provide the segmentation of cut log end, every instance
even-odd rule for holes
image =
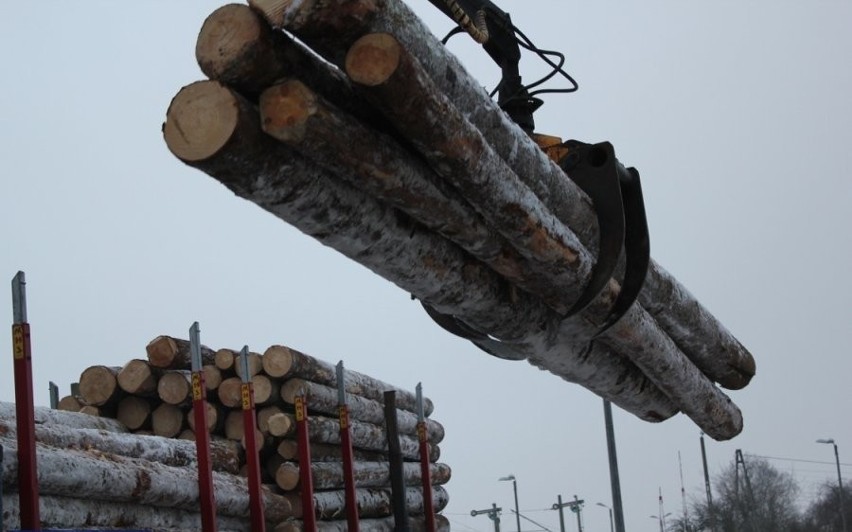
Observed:
[[[350,78],[356,83],[368,86],[377,86],[386,82],[399,66],[401,55],[401,46],[394,36],[386,33],[375,33],[366,35],[354,43],[347,53],[345,60],[345,69]]]
[[[116,377],[118,369],[104,366],[93,366],[84,370],[80,377],[80,393],[85,404],[95,406],[103,405],[113,399],[118,391],[118,385]]]
[[[166,121],[163,126],[163,132],[166,143],[172,153],[182,161],[202,161],[218,153],[236,131],[239,121],[239,105],[235,97],[226,87],[215,81],[200,81],[184,87],[173,99],[167,113]]]
[[[292,0],[249,0],[249,5],[263,16],[271,26],[279,29],[283,26],[285,18],[285,13],[292,3]]]
[[[202,26],[196,44],[196,58],[202,71],[211,79],[219,79],[235,64],[235,60],[250,52],[252,43],[256,42],[262,31],[262,22],[258,19],[257,15],[244,5],[238,4],[228,4],[216,10],[207,18]]]
[[[290,142],[298,142],[305,136],[305,122],[317,111],[317,99],[315,94],[299,80],[291,80],[273,86],[265,90],[260,96],[259,105],[262,128],[268,134],[279,140]]]
[[[288,347],[279,345],[273,345],[267,349],[264,353],[262,360],[263,369],[266,374],[272,377],[279,378],[288,375],[292,368],[294,363],[294,354]]]

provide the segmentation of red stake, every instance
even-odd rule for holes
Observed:
[[[343,362],[341,360],[336,367],[336,375],[338,390],[339,418],[344,484],[345,506],[348,528],[348,532],[359,532],[360,528],[357,502],[356,497],[354,475],[354,463],[348,405],[346,397]]]
[[[315,512],[314,494],[311,471],[311,461],[307,410],[304,395],[296,395],[295,400],[295,413],[297,424],[297,444],[299,456],[300,484],[300,494],[302,509],[303,528],[304,532],[317,532],[317,526]]]
[[[248,346],[245,346],[241,353],[241,361],[243,369],[241,393],[244,427],[244,436],[246,451],[248,474],[248,483],[250,502],[251,528],[252,532],[265,532],[266,528],[262,495],[262,483],[256,437],[256,418],[252,384],[248,369]]]
[[[422,487],[422,491],[426,521],[426,532],[436,532],[436,527],[429,462],[429,448],[423,405],[422,388],[419,382],[416,388],[417,398],[418,419],[417,430],[419,442],[419,451],[421,471]]]
[[[216,508],[212,476],[212,464],[210,456],[209,434],[207,430],[207,411],[205,378],[201,362],[200,341],[200,331],[198,322],[195,322],[190,329],[190,342],[192,373],[192,387],[198,474],[202,529],[203,532],[217,532],[217,525]]]
[[[19,271],[12,282],[13,308],[14,321],[12,329],[13,347],[13,367],[15,386],[17,441],[18,471],[18,484],[21,528],[27,530],[41,530],[39,507],[39,490],[37,476],[37,465],[34,428],[34,410],[30,327],[27,322],[26,309],[25,280],[24,272]]]

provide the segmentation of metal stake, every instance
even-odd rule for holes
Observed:
[[[425,420],[424,410],[424,403],[422,389],[422,384],[418,383],[416,387],[416,405],[418,420],[417,427],[417,431],[419,442],[419,450],[422,485],[422,491],[427,532],[435,532],[436,528],[432,490],[429,462],[429,450],[428,437]]]
[[[212,462],[210,456],[209,434],[207,428],[207,410],[205,378],[202,365],[200,335],[200,328],[198,322],[194,322],[189,330],[190,340],[191,368],[193,407],[198,473],[198,477],[202,527],[203,532],[217,532],[216,508],[212,474]]]
[[[57,409],[59,402],[59,389],[57,385],[51,381],[49,381],[49,389],[50,409]]]
[[[256,437],[256,417],[252,384],[248,366],[248,359],[249,353],[248,346],[244,346],[241,352],[242,378],[241,397],[243,414],[245,446],[248,472],[248,482],[250,502],[251,528],[252,532],[266,532],[266,527],[261,488],[261,476]]]
[[[336,380],[338,388],[338,398],[339,420],[344,481],[345,508],[348,528],[348,532],[359,532],[360,527],[354,477],[354,462],[349,419],[349,413],[344,382],[344,367],[341,360],[336,367]]]
[[[34,408],[30,327],[27,321],[27,314],[24,272],[19,271],[12,281],[12,293],[14,322],[12,327],[16,413],[18,468],[18,483],[21,529],[30,530],[40,530],[39,493],[37,477],[37,464],[34,428]]]

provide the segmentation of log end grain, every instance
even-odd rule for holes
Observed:
[[[215,351],[214,360],[215,366],[222,371],[233,371],[236,358],[237,352],[231,349],[223,348]]]
[[[118,385],[126,392],[130,394],[143,395],[151,394],[156,392],[157,382],[157,376],[152,372],[151,367],[145,360],[138,359],[134,359],[129,361],[122,367],[117,376]]]
[[[186,375],[182,372],[170,372],[163,375],[158,382],[158,396],[166,403],[176,405],[184,404],[191,398],[191,384]]]
[[[298,80],[292,80],[277,84],[264,90],[259,99],[259,107],[261,118],[261,126],[266,133],[279,140],[292,143],[300,142],[305,137],[306,123],[309,118],[317,112],[318,108],[316,95],[308,87]]]
[[[279,488],[285,491],[292,491],[298,487],[300,478],[300,471],[298,465],[290,462],[286,462],[279,465],[279,466],[275,473],[275,481]]]
[[[249,0],[249,5],[263,16],[272,27],[281,28],[285,22],[285,14],[287,10],[293,2],[292,0]]]
[[[168,336],[158,336],[152,340],[146,347],[146,351],[149,363],[154,367],[161,368],[166,368],[170,367],[179,349],[174,339]]]
[[[394,36],[386,33],[375,33],[366,35],[355,42],[347,53],[345,60],[345,69],[350,78],[356,83],[367,86],[377,86],[386,82],[399,67],[401,56],[401,46]]]
[[[232,78],[239,79],[239,73],[232,71],[242,64],[247,64],[247,54],[251,54],[253,44],[257,42],[263,30],[263,23],[249,7],[242,4],[228,4],[217,9],[207,17],[200,31],[196,44],[196,59],[203,73],[212,79],[228,80]]]
[[[211,157],[220,151],[238,128],[239,118],[239,104],[231,91],[216,81],[201,81],[189,85],[181,89],[171,102],[163,128],[163,133],[167,146],[174,155],[184,161],[191,162],[202,161]]]
[[[288,347],[280,345],[273,345],[264,352],[262,359],[262,364],[264,372],[271,377],[279,378],[287,376],[293,367],[295,355]]]
[[[117,419],[131,430],[135,431],[145,428],[150,419],[152,410],[151,405],[148,401],[137,396],[130,395],[119,401],[117,409]]]
[[[295,424],[292,416],[285,413],[276,413],[267,418],[266,427],[270,435],[277,437],[282,437],[291,434],[295,429]],[[281,451],[279,446],[279,455]],[[292,445],[296,445],[294,441]]]
[[[103,405],[114,398],[119,389],[116,377],[119,369],[100,365],[98,366],[92,366],[84,370],[80,377],[79,383],[80,387],[80,394],[83,400],[86,405],[97,406]]]

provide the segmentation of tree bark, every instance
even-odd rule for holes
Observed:
[[[346,59],[346,71],[354,81],[362,86],[371,103],[382,111],[404,136],[411,140],[436,171],[449,180],[479,212],[530,260],[551,270],[545,273],[547,280],[570,307],[579,294],[577,290],[585,285],[591,270],[592,258],[570,230],[551,214],[532,192],[494,151],[482,135],[440,91],[416,59],[390,33],[368,34],[352,44]],[[632,361],[685,413],[714,438],[727,439],[742,431],[742,414],[701,370],[684,355],[641,306],[634,305],[620,321],[601,335],[598,340]],[[613,280],[604,292],[580,312],[568,318],[563,327],[568,333],[561,336],[577,343],[593,339],[605,321],[619,288]],[[555,357],[545,355],[540,351],[529,356],[546,368],[563,360],[564,350]],[[559,258],[560,243],[569,243],[576,263],[573,268]]]
[[[270,376],[289,379],[294,378],[299,378],[316,383],[337,388],[336,366],[329,363],[288,347],[280,345],[273,345],[264,352],[264,371]],[[397,403],[400,409],[412,412],[417,411],[415,394],[359,372],[344,368],[344,384],[346,393],[375,401],[383,402],[383,392],[387,390],[394,390],[397,394]],[[429,398],[423,397],[425,416],[431,415],[434,409],[434,404]]]
[[[385,429],[381,426],[358,421],[350,421],[351,438],[353,447],[365,450],[387,452],[388,446],[387,438]],[[312,415],[308,420],[310,442],[340,445],[339,421],[335,418]],[[419,443],[416,438],[405,435],[400,435],[400,443],[402,454],[407,460],[419,460]],[[429,444],[431,462],[437,461],[440,454],[440,448],[436,445]],[[291,418],[291,429],[289,433],[281,436],[290,437],[295,435],[296,425],[295,420],[291,414],[279,414],[274,417],[285,416]]]
[[[91,530],[106,528],[113,530],[124,529],[131,527],[140,529],[175,532],[180,531],[192,532],[201,530],[201,517],[197,511],[143,505],[132,502],[115,502],[69,497],[41,496],[39,501],[41,526],[54,528],[58,527]],[[17,494],[3,495],[4,518],[3,522],[6,530],[16,529],[20,526],[19,501]],[[234,532],[250,532],[250,525],[245,519],[222,516],[217,516],[218,529]]]
[[[598,236],[595,212],[589,199],[498,106],[452,54],[438,41],[404,2],[383,0],[356,0],[347,2],[274,0],[250,0],[250,5],[263,15],[273,27],[286,29],[331,62],[343,68],[345,53],[356,40],[367,33],[387,32],[393,34],[422,64],[425,70],[449,100],[460,106],[463,101],[467,119],[479,129],[494,149],[555,215],[572,229],[588,249],[597,249]],[[639,296],[640,303],[647,308],[690,359],[712,378],[727,388],[735,389],[744,388],[756,371],[753,356],[727,330],[724,326],[669,274],[652,260],[644,287]]]
[[[358,488],[383,488],[390,486],[390,478],[389,465],[387,461],[377,462],[359,462],[353,463],[353,475]],[[316,461],[311,463],[311,473],[315,490],[343,489],[345,485],[341,463]],[[280,464],[275,473],[275,481],[279,488],[286,491],[295,490],[299,484],[299,463],[285,462]],[[420,464],[413,462],[405,462],[403,466],[403,478],[406,486],[419,486],[422,480]],[[430,475],[433,485],[444,485],[450,480],[451,470],[446,464],[432,463],[430,467]]]
[[[296,378],[287,380],[281,388],[281,397],[287,404],[294,404],[296,395],[305,394],[308,408],[317,412],[333,416],[339,413],[337,389],[332,387]],[[385,422],[384,409],[382,402],[351,394],[347,396],[350,419],[381,425]],[[416,435],[418,419],[416,414],[405,410],[397,409],[397,422],[399,431],[404,434]],[[427,417],[426,421],[427,435],[430,442],[436,444],[443,440],[445,433],[443,426]]]
[[[38,478],[41,494],[120,502],[133,502],[137,504],[194,510],[198,509],[199,497],[197,472],[191,468],[168,466],[155,462],[96,451],[59,449],[38,444],[37,448]],[[249,516],[249,498],[245,478],[214,471],[213,476],[218,515],[245,517]],[[273,523],[292,516],[291,506],[285,498],[264,487],[263,494],[265,517]],[[9,440],[2,440],[3,447],[12,451],[4,454],[3,483],[9,486],[17,476],[16,444]],[[190,442],[175,440],[191,446]]]
[[[391,514],[391,497],[389,489],[358,488],[356,492],[356,498],[359,511],[359,516],[363,518],[384,517]],[[316,518],[324,520],[341,519],[345,515],[344,502],[345,498],[343,489],[331,491],[319,491],[314,494]],[[410,513],[416,515],[424,513],[422,491],[417,488],[408,488],[405,493],[406,507]],[[448,493],[440,486],[436,486],[433,492],[434,511],[439,512],[445,508],[449,501]],[[300,494],[291,492],[284,495],[291,504],[293,517],[302,518],[302,509]]]
[[[458,316],[480,329],[500,338],[522,338],[533,335],[529,348],[535,352],[538,343],[547,342],[551,329],[561,320],[542,305],[521,293],[513,294],[509,284],[435,235],[419,230],[396,212],[338,182],[259,131],[257,115],[249,105],[232,92],[212,82],[200,82],[184,88],[172,102],[164,129],[167,144],[179,158],[215,177],[238,194],[249,199],[321,241],[370,268],[446,314]],[[627,361],[615,355],[590,362],[586,359],[572,360],[570,369],[582,368],[587,380],[579,380],[570,372],[557,373],[562,377],[580,383],[643,419],[660,420],[677,412],[667,398]]]
[[[95,429],[40,425],[36,427],[35,433],[36,441],[47,446],[64,449],[91,450],[155,462],[175,467],[193,467],[196,462],[196,447],[193,442],[156,436],[111,432]],[[231,442],[215,440],[210,442],[211,462],[215,470],[236,474],[240,467],[242,454],[236,445]],[[14,418],[0,418],[0,437],[14,439],[17,435]]]
[[[127,427],[115,419],[103,418],[72,412],[68,412],[42,407],[34,407],[34,419],[36,426],[61,426],[70,428],[89,429],[95,429],[109,432],[124,433],[128,432]],[[16,419],[16,407],[14,403],[0,402],[0,419]],[[0,437],[4,436],[0,432]]]
[[[339,445],[311,442],[311,456],[312,462],[342,462],[342,449]],[[285,439],[280,441],[277,447],[277,454],[285,460],[293,462],[299,462],[298,443],[294,440]],[[386,460],[386,454],[380,451],[370,451],[359,449],[353,449],[353,456],[354,460],[366,462],[378,462]]]
[[[153,367],[164,369],[182,369],[187,370],[191,369],[191,364],[190,341],[179,339],[167,336],[158,336],[149,343],[146,347],[147,354],[149,362]],[[202,364],[214,364],[215,360],[215,352],[205,346],[201,346]]]
[[[89,367],[82,372],[79,382],[80,386],[80,394],[85,405],[98,406],[105,405],[118,399],[121,393],[121,390],[117,382],[117,376],[120,368],[99,365]]]

